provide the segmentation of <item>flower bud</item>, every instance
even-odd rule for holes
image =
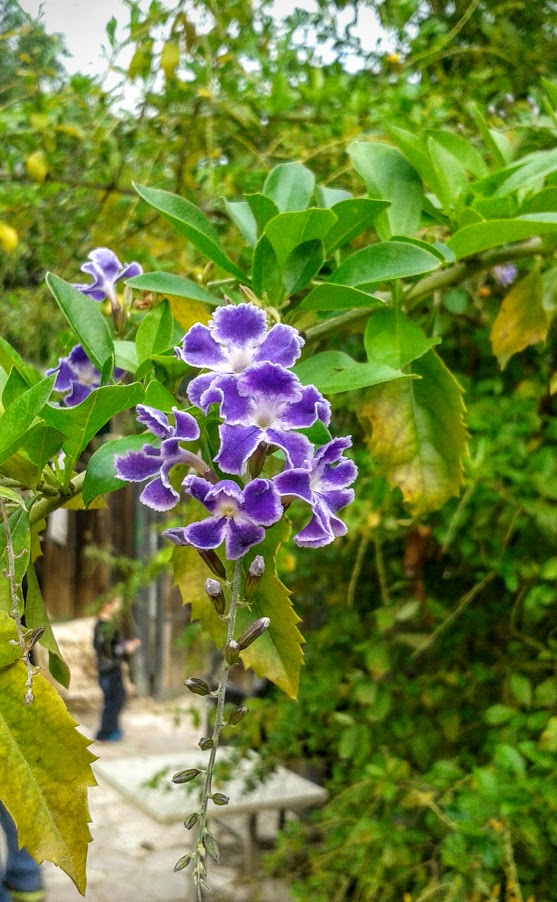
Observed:
[[[220,862],[220,851],[217,843],[214,837],[211,833],[207,832],[203,837],[203,844],[206,850],[213,859],[217,864]]]
[[[214,746],[214,739],[206,737],[202,737],[198,743],[199,748],[203,751],[210,749]]]
[[[261,472],[263,468],[268,449],[268,445],[264,442],[260,442],[258,446],[249,459],[248,464],[249,471],[252,478],[256,478]]]
[[[265,568],[265,563],[264,558],[260,555],[256,555],[249,567],[245,583],[244,592],[246,598],[250,597],[262,578]]]
[[[219,806],[223,806],[227,805],[229,801],[229,797],[220,792],[212,793],[211,799],[215,805]]]
[[[194,827],[198,820],[199,816],[197,813],[192,813],[186,817],[184,821],[184,825],[186,829],[190,830]]]
[[[240,649],[239,643],[234,640],[230,640],[225,649],[225,659],[228,664],[231,665],[235,664],[238,660]]]
[[[174,867],[174,872],[180,871],[188,866],[191,861],[193,857],[193,853],[188,853],[180,858]]]
[[[240,650],[243,650],[249,646],[266,631],[270,624],[270,619],[267,617],[263,617],[253,622],[249,628],[240,636],[237,642]]]
[[[226,604],[224,595],[220,583],[216,580],[208,577],[205,584],[205,590],[217,614],[221,615],[224,614]]]
[[[190,781],[194,779],[201,774],[201,770],[194,768],[190,768],[176,773],[172,778],[172,782],[176,784],[182,784]]]
[[[184,685],[193,693],[201,696],[205,696],[210,694],[211,690],[207,683],[203,680],[198,678],[189,678],[185,680]]]
[[[228,725],[233,726],[240,722],[249,712],[247,706],[240,706],[233,710],[228,718]]]
[[[224,566],[214,550],[207,550],[197,549],[200,556],[212,572],[221,579],[226,580],[226,572]]]

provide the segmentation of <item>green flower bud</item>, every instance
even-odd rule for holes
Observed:
[[[253,622],[249,628],[240,636],[237,642],[240,650],[244,650],[266,631],[270,624],[270,618],[264,617]]]
[[[176,784],[182,784],[190,781],[194,779],[201,774],[201,770],[194,768],[190,768],[176,773],[172,778],[172,782]]]
[[[244,593],[247,600],[250,597],[262,578],[265,568],[265,563],[264,558],[260,555],[256,555],[249,567],[245,582]]]
[[[197,813],[193,813],[186,817],[184,821],[184,825],[186,829],[190,830],[194,827],[198,820],[199,816]]]
[[[190,863],[193,857],[193,853],[189,853],[181,857],[178,861],[174,867],[174,872],[179,871],[187,867]]]
[[[197,549],[198,553],[203,560],[214,574],[221,579],[226,580],[226,572],[224,566],[214,550],[205,550]]]
[[[211,833],[207,832],[203,837],[202,841],[205,848],[209,854],[217,864],[220,862],[220,851],[217,843],[214,837]]]
[[[224,614],[226,604],[224,595],[220,583],[216,580],[208,577],[205,584],[205,590],[217,614],[221,615]]]
[[[247,706],[240,706],[233,710],[228,718],[228,724],[233,726],[240,722],[249,712]]]
[[[224,652],[226,661],[229,665],[233,665],[238,661],[240,649],[239,643],[234,640],[230,640],[226,647]]]
[[[212,793],[211,799],[215,805],[220,806],[226,806],[229,802],[229,797],[220,792]]]
[[[211,690],[207,683],[203,680],[198,678],[189,678],[185,680],[184,685],[193,693],[201,696],[205,696],[210,694]]]
[[[210,749],[214,746],[214,740],[211,738],[202,737],[198,743],[199,748],[204,751]]]

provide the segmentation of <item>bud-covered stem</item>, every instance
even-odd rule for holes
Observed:
[[[203,839],[206,828],[208,803],[212,793],[212,782],[217,751],[224,718],[225,696],[229,673],[231,666],[223,655],[219,684],[216,693],[217,704],[213,731],[211,736],[212,744],[207,766],[197,826],[196,858],[198,863],[203,863],[205,851]],[[235,562],[232,586],[232,594],[228,613],[226,647],[234,640],[236,613],[240,596],[242,568],[241,559]],[[196,882],[198,902],[202,902],[203,897],[202,893],[201,876],[196,870],[193,875]]]

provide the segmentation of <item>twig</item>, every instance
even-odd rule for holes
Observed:
[[[4,572],[8,578],[12,605],[12,616],[15,622],[22,658],[27,671],[26,688],[24,700],[26,706],[30,705],[34,699],[32,687],[35,671],[29,657],[29,649],[26,642],[19,613],[19,608],[15,567],[15,561],[18,556],[14,551],[12,536],[4,500],[0,497],[0,509],[6,540],[6,546],[8,562],[8,569]]]
[[[504,868],[507,884],[507,890],[514,902],[523,902],[523,898],[514,855],[511,832],[508,822],[505,821],[503,825],[503,835]]]

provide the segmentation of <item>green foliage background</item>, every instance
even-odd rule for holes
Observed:
[[[557,640],[554,629],[557,529],[554,326],[550,325],[544,345],[530,343],[501,370],[487,339],[507,291],[486,268],[455,287],[441,288],[415,307],[414,320],[429,338],[442,339],[442,359],[465,390],[470,447],[462,493],[435,512],[412,517],[377,465],[377,432],[370,434],[368,411],[379,401],[375,388],[334,396],[338,431],[353,431],[360,476],[345,543],[317,553],[282,551],[279,573],[289,585],[308,640],[298,703],[275,698],[254,702],[243,733],[247,745],[259,746],[266,761],[309,762],[330,790],[331,800],[308,827],[292,824],[269,866],[292,881],[299,900],[425,900],[557,900],[557,756]],[[90,247],[106,245],[150,270],[170,270],[211,289],[214,273],[199,250],[171,232],[167,222],[138,200],[130,181],[173,192],[200,206],[215,225],[231,258],[246,267],[250,255],[219,199],[259,191],[272,166],[295,159],[307,163],[321,185],[362,193],[362,167],[345,155],[352,140],[366,138],[397,143],[417,169],[426,157],[425,129],[445,128],[469,138],[493,168],[556,145],[557,87],[540,80],[554,75],[557,61],[557,11],[551,2],[385,0],[369,4],[381,18],[393,50],[365,52],[350,31],[338,32],[339,4],[321,2],[313,15],[298,10],[277,24],[265,3],[179,3],[171,12],[155,1],[146,15],[132,2],[125,31],[109,22],[112,62],[123,88],[133,85],[139,99],[132,113],[89,77],[64,75],[59,44],[23,15],[13,0],[3,0],[0,132],[6,151],[0,164],[0,318],[3,338],[34,363],[54,363],[61,334],[68,348],[74,340],[42,284],[47,268],[73,282]],[[448,202],[430,213],[424,237],[433,242],[440,231],[522,213],[520,192],[494,200],[489,193],[466,205],[467,177],[453,161],[447,182],[427,186]],[[358,320],[323,338],[317,350],[349,352],[360,363],[364,326]],[[527,310],[536,290],[550,323],[555,307],[555,278],[548,249],[538,287],[525,297]],[[324,65],[309,35],[333,45],[336,59]],[[323,320],[308,308],[295,324],[311,330]],[[130,66],[119,68],[120,53],[129,44],[134,50]],[[528,257],[519,263],[519,281],[535,272]],[[555,210],[554,195],[546,196],[539,211]],[[539,187],[555,192],[554,170]],[[356,55],[362,69],[350,75],[348,61]],[[190,11],[194,6],[205,26],[195,25]],[[359,235],[352,246],[364,249],[367,239]]]

